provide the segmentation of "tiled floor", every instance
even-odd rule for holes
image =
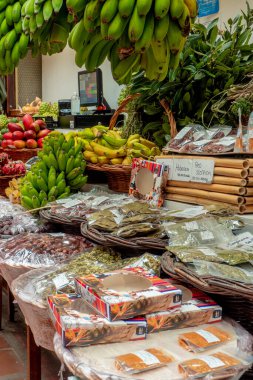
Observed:
[[[6,308],[7,300],[4,294],[3,326],[3,330],[0,333],[0,380],[27,380],[26,371],[26,327],[22,316],[16,304],[15,307],[17,311],[15,314],[15,322],[8,322],[6,317],[7,315]],[[57,357],[52,353],[46,350],[42,350],[42,380],[59,380],[58,374],[60,367],[60,363]],[[67,380],[67,373],[63,378]]]

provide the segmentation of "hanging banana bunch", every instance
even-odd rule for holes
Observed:
[[[187,37],[190,32],[192,20],[197,16],[197,0],[96,0],[92,0],[88,2],[68,0],[67,4],[69,11],[76,14],[83,9],[83,16],[71,31],[69,38],[69,46],[76,51],[75,61],[79,67],[86,66],[87,71],[93,71],[102,64],[106,57],[110,60],[114,79],[120,84],[125,84],[129,82],[133,73],[143,69],[148,79],[161,81],[166,77],[168,70],[177,68],[180,60],[180,54],[184,46]],[[75,7],[71,3],[75,3]]]

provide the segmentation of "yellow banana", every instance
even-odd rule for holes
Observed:
[[[131,157],[127,157],[123,159],[125,160],[122,161],[122,165],[126,165],[127,166],[132,165],[132,158]]]
[[[140,137],[140,135],[138,134],[133,134],[135,135],[130,135],[128,139],[128,143],[129,142],[132,140],[139,139]]]
[[[140,142],[140,141],[139,137],[138,139],[134,139],[129,141],[128,139],[126,146],[128,147],[126,148],[133,148],[133,144],[136,143]]]
[[[116,165],[122,164],[122,163],[124,159],[122,158],[115,158],[110,160],[111,164]]]
[[[110,163],[110,159],[105,156],[98,156],[97,159],[99,164],[108,164]]]
[[[133,147],[135,150],[139,150],[144,154],[147,156],[150,156],[151,152],[149,148],[146,146],[140,143],[135,143],[134,142]]]
[[[113,147],[119,148],[126,144],[126,139],[124,139],[112,137],[107,134],[106,133],[103,137],[104,140]]]
[[[81,141],[85,150],[88,151],[93,152],[93,150],[91,146],[89,141],[84,139],[81,139]]]
[[[153,149],[151,148],[156,147],[156,144],[152,142],[141,137],[140,138],[140,143],[144,145],[150,149]]]
[[[91,161],[92,157],[97,157],[97,155],[93,152],[88,151],[84,151],[83,155],[84,157],[87,161]]]
[[[197,0],[184,0],[184,2],[188,8],[190,13],[190,17],[193,18],[195,18],[197,16],[198,12],[198,5]]]
[[[95,153],[100,156],[105,156],[108,158],[112,158],[123,157],[127,154],[126,153],[125,149],[114,150],[100,145],[94,142],[91,142],[91,145]]]

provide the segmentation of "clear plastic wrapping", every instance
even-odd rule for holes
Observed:
[[[225,263],[231,265],[236,265],[253,261],[253,253],[246,252],[243,250],[236,249],[232,249],[229,247],[225,248],[225,247],[222,248],[214,246],[208,247],[210,246],[190,247],[182,247],[179,246],[175,247],[171,247],[170,250],[179,260],[185,263],[191,263],[197,260],[201,260],[220,263]]]
[[[49,225],[43,222],[37,218],[27,213],[23,213],[17,214],[14,213],[13,215],[4,216],[0,218],[0,236],[3,238],[7,238],[16,235],[28,232],[33,233],[45,232],[49,230]]]
[[[213,380],[220,379],[235,380],[240,378],[244,372],[249,366],[242,361],[226,353],[222,352],[217,352],[210,355],[201,356],[197,357],[181,362],[178,367],[179,368],[179,372],[183,375],[185,379],[192,379]]]
[[[203,126],[196,124],[190,124],[185,127],[177,134],[175,138],[174,138],[166,145],[165,150],[174,151],[178,151],[184,146],[188,143],[192,142],[197,141],[204,138],[205,134],[205,130]]]
[[[169,238],[170,238],[169,243],[170,246],[201,246],[210,245],[227,244],[233,238],[233,234],[228,228],[221,226],[215,218],[211,217],[204,217],[191,221],[182,222],[176,223],[164,223],[164,228]]]
[[[160,257],[147,253],[146,253],[139,257],[135,257],[126,259],[122,259],[119,253],[111,249],[98,246],[85,253],[73,258],[66,264],[57,269],[45,274],[34,280],[34,286],[36,295],[42,298],[44,302],[49,295],[58,293],[61,294],[65,293],[74,294],[76,290],[75,285],[75,277],[87,275],[91,273],[95,273],[99,274],[107,271],[128,267],[142,267],[147,270],[156,275],[160,275]]]
[[[220,329],[215,326],[211,326],[195,331],[190,331],[180,334],[178,340],[180,346],[190,352],[194,352],[195,353],[204,351],[218,346],[227,343],[232,338],[229,332]]]
[[[0,248],[0,253],[1,261],[12,266],[25,266],[33,268],[50,266],[64,262],[74,256],[83,252],[93,245],[83,237],[60,233],[40,233],[28,234],[19,235],[6,241]]]
[[[248,284],[252,284],[253,280],[253,269],[252,265],[248,264],[243,264],[239,266],[230,266],[230,265],[211,262],[195,260],[193,260],[193,264],[196,271],[199,275],[204,276],[208,276],[217,277],[228,280],[232,281],[236,281]]]
[[[127,373],[128,374],[134,374],[165,366],[171,363],[175,360],[173,356],[165,350],[160,348],[150,348],[141,351],[137,351],[117,356],[115,359],[115,367],[119,370]]]

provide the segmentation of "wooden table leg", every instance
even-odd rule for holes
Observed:
[[[27,326],[27,373],[26,380],[41,380],[41,348],[36,345],[32,332],[29,326]]]
[[[0,330],[2,330],[2,319],[3,303],[3,299],[2,301],[3,293],[2,295],[3,289],[3,279],[1,275],[0,276]]]
[[[15,309],[13,301],[14,301],[14,298],[11,292],[9,286],[8,289],[8,313],[9,321],[11,322],[15,322]]]

